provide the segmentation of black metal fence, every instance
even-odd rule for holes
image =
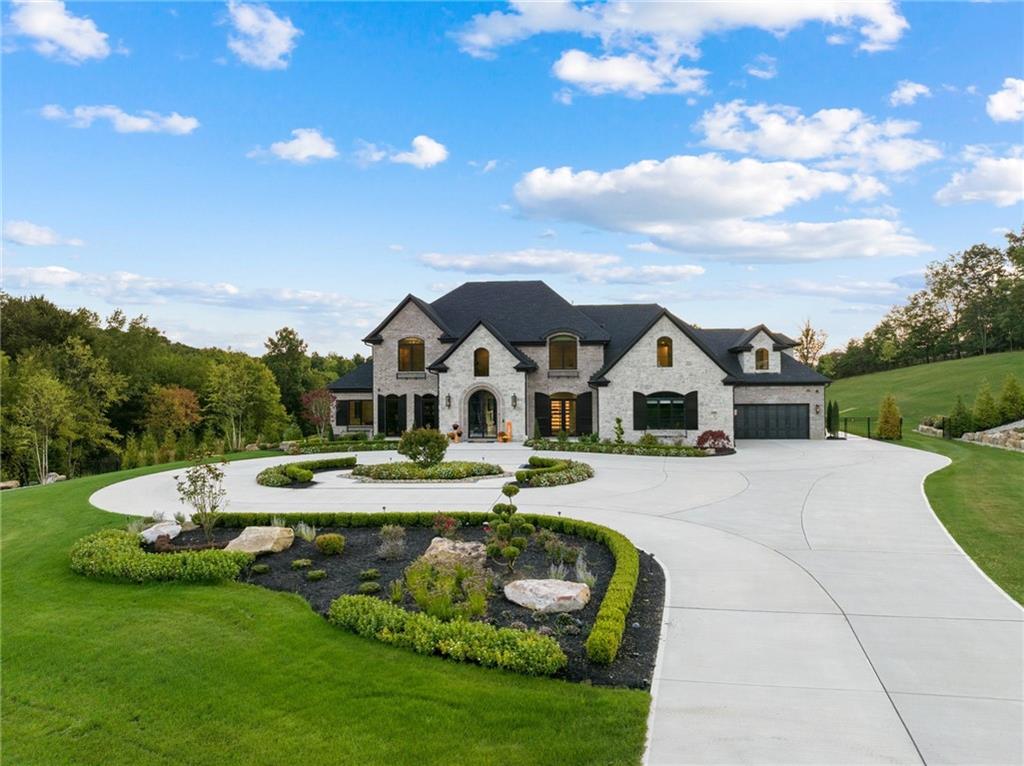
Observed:
[[[845,438],[846,434],[851,433],[850,424],[852,423],[855,429],[852,433],[859,435],[865,436],[870,439],[874,438],[878,439],[877,431],[873,435],[872,430],[872,420],[879,420],[870,416],[843,416],[841,419],[842,427],[840,431],[842,435],[836,438]],[[903,418],[899,418],[899,429],[897,439],[902,441],[903,429]],[[857,429],[857,425],[861,423],[865,424],[863,429]]]

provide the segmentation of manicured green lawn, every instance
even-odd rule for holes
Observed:
[[[119,525],[122,519],[89,506],[88,497],[99,487],[167,465],[7,492],[2,495],[2,748],[4,763],[19,764],[413,764],[615,764],[640,762],[650,695],[640,691],[595,688],[559,681],[529,678],[407,653],[332,628],[300,598],[238,583],[215,586],[164,584],[137,586],[92,581],[71,573],[66,553],[75,539],[98,528]]]
[[[980,381],[987,378],[996,393],[1006,373],[1013,370],[1024,382],[1024,351],[1001,354],[920,366],[837,381],[828,389],[828,397],[836,399],[846,414],[875,416],[880,398],[889,391],[895,395],[904,415],[904,439],[899,444],[947,455],[953,464],[929,476],[925,482],[925,491],[936,514],[956,540],[984,571],[1016,600],[1024,605],[1024,455],[988,447],[925,436],[911,432],[922,415],[945,413],[959,392],[969,404]],[[863,425],[850,423],[850,431],[863,433]]]

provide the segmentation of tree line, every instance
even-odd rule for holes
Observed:
[[[16,297],[0,293],[3,332],[0,338],[0,479],[25,482],[42,480],[52,471],[69,477],[183,458],[200,448],[215,454],[242,449],[249,443],[270,443],[324,430],[329,422],[325,385],[365,361],[362,355],[314,354],[295,330],[286,326],[267,339],[262,357],[216,348],[197,348],[171,341],[142,315],[131,320],[119,309],[104,320],[84,307],[73,311],[60,308],[42,296]]]
[[[978,244],[928,265],[925,271],[925,287],[909,296],[904,304],[893,307],[874,328],[858,340],[850,340],[844,348],[821,355],[817,360],[817,370],[832,378],[840,378],[924,363],[1024,348],[1024,231],[1006,234],[1007,245],[1002,249],[983,244]]]

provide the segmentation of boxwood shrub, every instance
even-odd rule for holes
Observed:
[[[71,567],[73,571],[86,576],[142,583],[153,581],[178,581],[198,583],[209,583],[235,579],[253,560],[253,556],[248,553],[215,549],[158,554],[146,552],[141,546],[138,535],[127,531],[107,529],[88,535],[74,544],[71,551]]]
[[[279,487],[289,486],[298,483],[305,483],[311,481],[315,472],[329,470],[338,470],[352,468],[356,465],[357,458],[353,457],[314,460],[280,464],[263,470],[257,475],[256,482],[262,486]]]
[[[541,439],[530,442],[533,449],[541,451],[556,451],[649,456],[670,457],[707,457],[707,452],[692,446],[663,444],[653,445],[644,445],[636,443],[625,443],[621,444],[609,443],[561,442]]]
[[[609,549],[615,560],[615,568],[586,644],[586,652],[589,660],[599,664],[610,664],[617,655],[639,576],[639,553],[627,537],[603,525],[567,518],[522,513],[523,520],[539,528],[547,528],[553,531],[576,535],[602,543]],[[291,524],[301,521],[323,527],[378,527],[390,525],[431,527],[436,514],[432,512],[384,512],[362,513],[358,512],[318,513],[305,512],[282,515]],[[221,526],[238,527],[270,524],[272,515],[257,513],[229,513],[222,517]],[[446,514],[458,519],[462,526],[479,526],[486,521],[492,524],[498,520],[494,514],[461,511]]]
[[[397,441],[373,440],[347,440],[315,444],[304,444],[298,446],[297,454],[312,454],[340,452],[379,451],[396,450],[398,445]]]
[[[556,674],[567,665],[567,657],[553,638],[532,632],[497,627],[484,623],[456,619],[447,623],[423,613],[415,613],[373,597],[363,596],[342,596],[331,603],[327,617],[331,623],[361,635],[424,654],[437,654],[456,661],[471,662],[490,667],[497,667],[523,674],[543,676]]]
[[[464,461],[447,461],[425,468],[411,462],[397,462],[355,466],[353,476],[363,476],[371,479],[385,481],[418,480],[426,481],[453,480],[492,475],[502,475],[503,469],[499,466],[482,462]]]
[[[571,460],[531,456],[528,461],[531,468],[516,471],[516,481],[525,486],[532,487],[555,486],[579,482],[593,477],[593,468],[587,464]]]

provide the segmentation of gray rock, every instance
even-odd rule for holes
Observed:
[[[144,542],[149,543],[154,543],[159,536],[166,535],[172,540],[181,533],[182,529],[178,523],[173,521],[162,521],[143,530],[140,535]]]
[[[440,537],[434,537],[422,557],[435,563],[459,563],[474,567],[484,566],[487,557],[485,544],[478,542],[462,542]]]
[[[20,486],[20,482],[17,480],[10,480],[6,481],[0,482],[0,490],[17,488]]]
[[[525,579],[511,582],[504,587],[504,595],[510,601],[540,613],[570,612],[581,610],[590,600],[590,590],[587,584],[554,579]]]
[[[47,474],[43,483],[46,484],[50,484],[66,480],[66,476],[64,475],[53,472]]]
[[[290,548],[294,539],[294,531],[289,527],[251,526],[243,529],[239,536],[228,543],[224,550],[246,552],[258,555],[264,553],[276,553]]]

